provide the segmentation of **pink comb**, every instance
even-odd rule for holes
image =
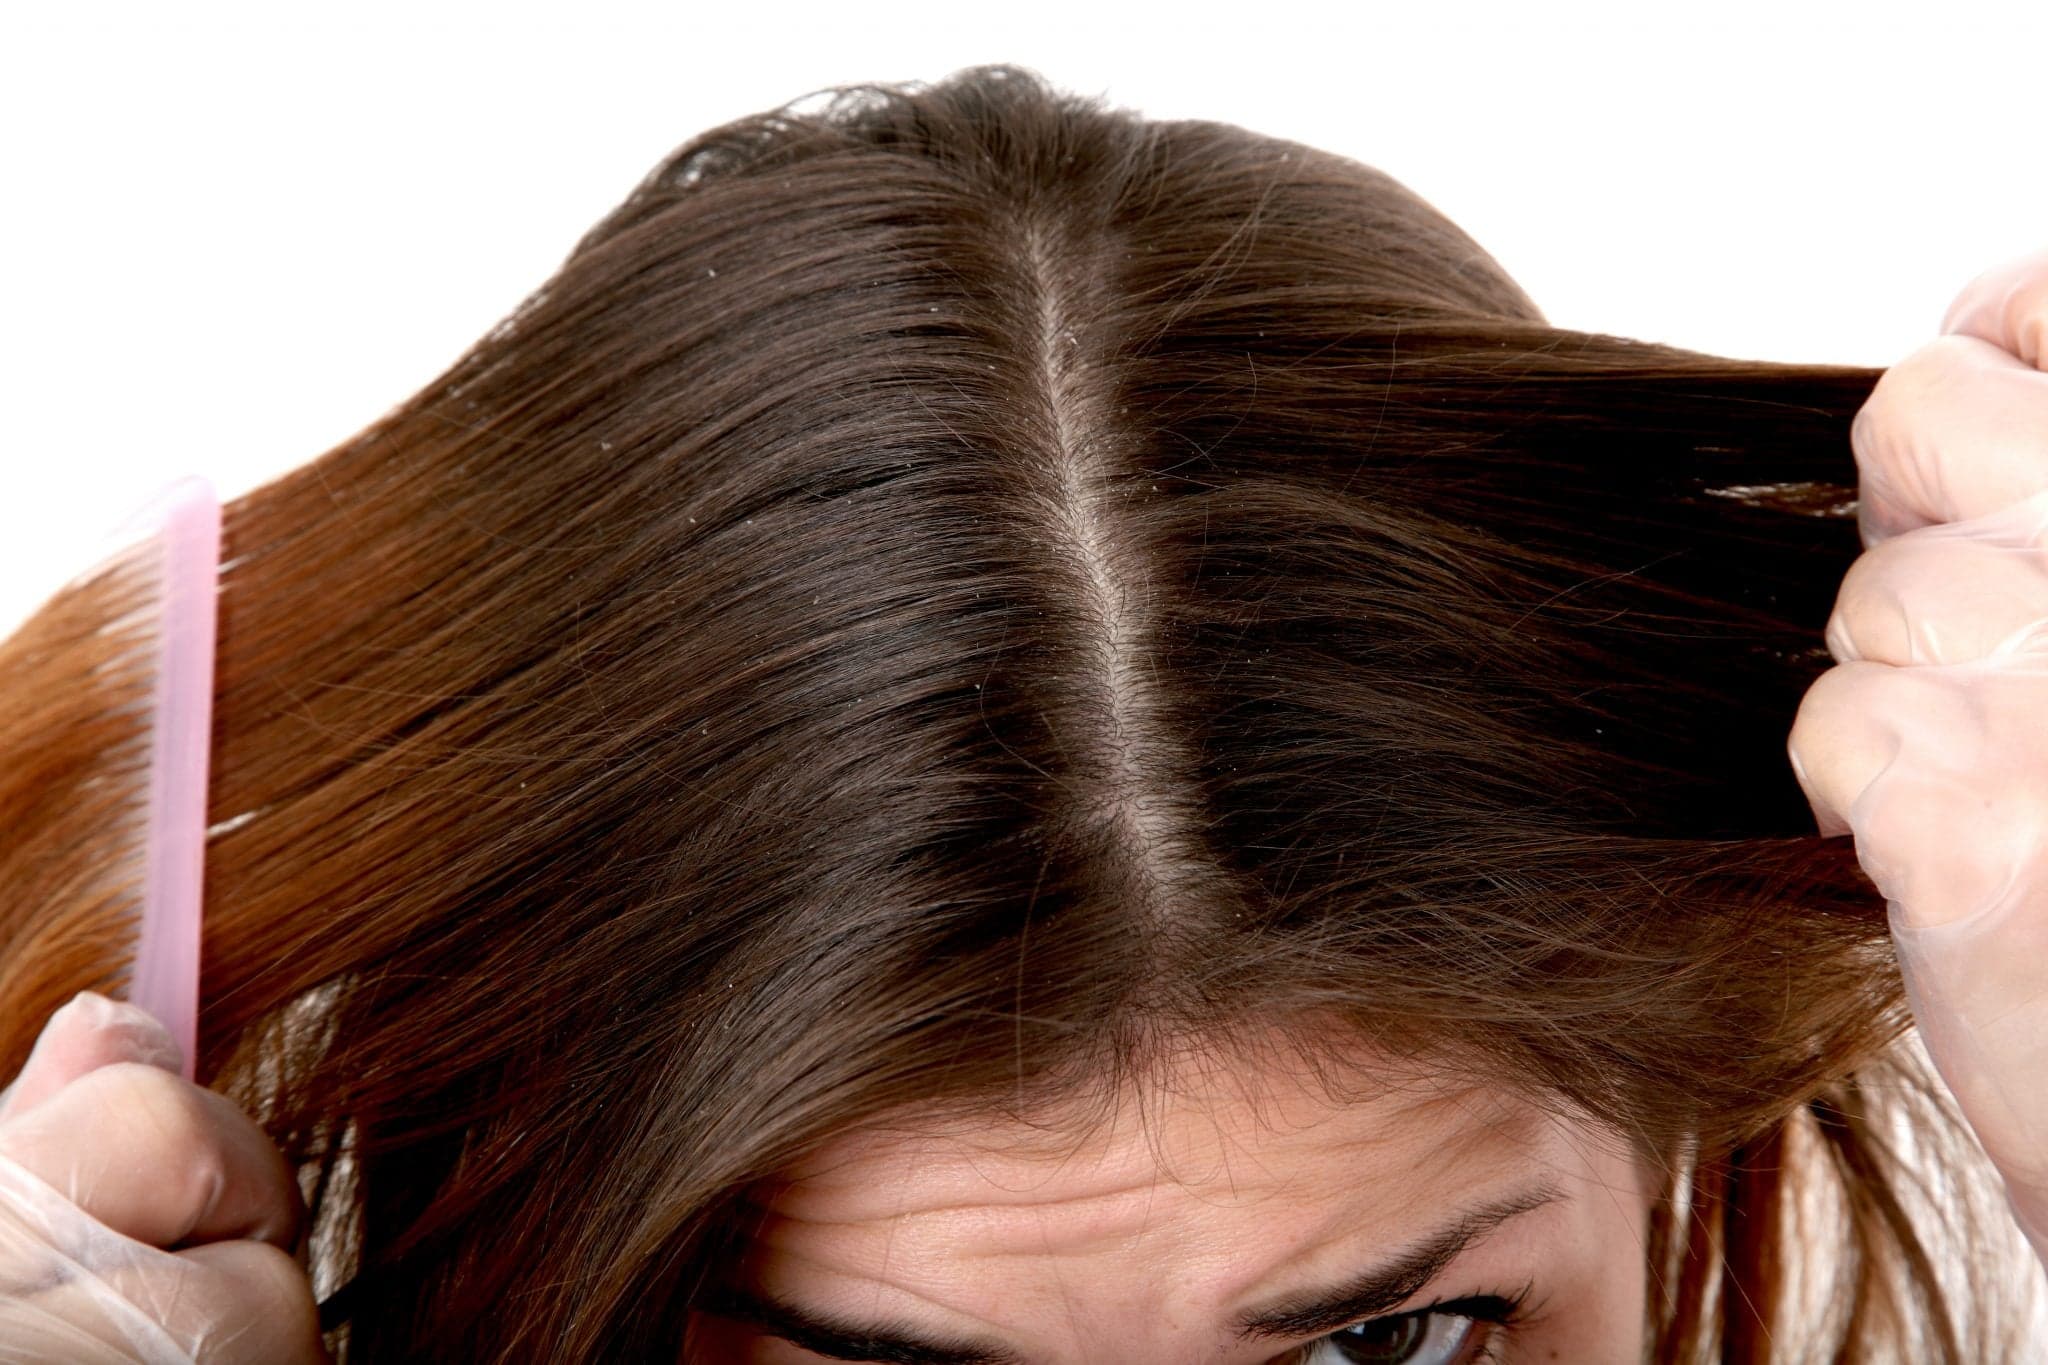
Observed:
[[[208,784],[222,513],[209,481],[194,475],[169,484],[114,534],[125,541],[145,540],[132,551],[138,571],[153,576],[160,593],[148,798],[143,903],[128,998],[162,1022],[182,1049],[184,1078],[194,1080]]]

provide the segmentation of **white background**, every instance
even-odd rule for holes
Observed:
[[[945,5],[896,2],[878,6],[356,3],[345,6],[146,4],[9,5],[0,26],[0,138],[5,149],[0,374],[0,632],[91,560],[109,529],[175,475],[202,472],[229,498],[330,448],[421,388],[548,276],[578,238],[669,150],[706,128],[837,82],[935,79],[978,61],[1017,61],[1067,87],[1153,116],[1212,118],[1334,149],[1393,174],[1460,223],[1520,281],[1554,322],[1749,357],[1888,365],[1933,334],[1949,299],[1980,269],[2048,243],[2042,90],[2048,82],[2048,8],[2037,4],[1539,4]]]
[[[979,61],[1016,61],[1067,87],[1158,118],[1212,118],[1331,149],[1391,173],[1462,225],[1518,279],[1554,322],[1745,357],[1887,366],[1933,335],[1949,300],[1981,269],[2048,244],[2048,5],[2000,3],[1494,3],[1119,5],[1114,3],[753,5],[351,3],[325,6],[17,1],[0,10],[0,272],[0,633],[92,560],[103,534],[172,477],[200,472],[230,498],[329,449],[425,385],[550,274],[577,239],[670,150],[704,129],[835,83],[937,79]]]

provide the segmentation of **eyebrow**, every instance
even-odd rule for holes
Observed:
[[[887,1324],[870,1327],[851,1325],[795,1306],[738,1285],[723,1285],[711,1291],[698,1310],[739,1323],[760,1327],[805,1350],[838,1361],[883,1362],[887,1365],[1026,1365],[1022,1356],[1004,1347],[959,1339],[941,1340]]]
[[[1564,1197],[1561,1186],[1549,1181],[1475,1207],[1389,1261],[1331,1288],[1296,1293],[1240,1314],[1232,1326],[1240,1339],[1305,1337],[1323,1334],[1387,1312],[1419,1292],[1475,1241],[1513,1219]],[[891,1324],[855,1326],[795,1306],[741,1286],[728,1284],[710,1291],[698,1311],[767,1330],[794,1345],[830,1359],[888,1365],[1026,1365],[1023,1356],[998,1344],[932,1337]]]
[[[1428,1284],[1475,1241],[1513,1219],[1564,1197],[1564,1189],[1553,1181],[1545,1181],[1527,1189],[1465,1211],[1452,1222],[1387,1262],[1332,1288],[1295,1293],[1263,1307],[1247,1310],[1233,1323],[1240,1339],[1309,1336],[1329,1332],[1393,1310]]]

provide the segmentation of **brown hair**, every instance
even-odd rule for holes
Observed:
[[[1784,746],[1856,535],[1849,423],[1876,370],[1743,361],[1554,327],[1479,246],[1398,182],[1347,159],[1211,121],[1146,121],[997,65],[926,85],[847,88],[703,134],[662,163],[513,315],[421,393],[355,438],[227,508],[199,1076],[257,1113],[307,1181],[332,1343],[350,1361],[674,1358],[691,1297],[730,1249],[736,1196],[827,1136],[915,1101],[971,1110],[1025,1106],[1137,1068],[1160,1038],[1337,1015],[1379,1045],[1573,1104],[1626,1134],[1671,1177],[1648,1260],[1656,1360],[2001,1358],[1994,1311],[1963,1312],[1928,1231],[1948,1206],[1906,1160],[1897,1114],[1940,1172],[1969,1158],[1968,1136],[1913,1056],[1882,904],[1844,841],[1818,839]],[[108,880],[103,837],[134,754],[109,583],[81,579],[0,647],[0,1066],[19,1067],[45,1015],[74,990],[119,986],[133,888]]]

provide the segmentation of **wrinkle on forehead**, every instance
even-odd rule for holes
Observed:
[[[1106,1109],[1095,1096],[1080,1096],[1063,1112],[1049,1106],[1030,1116],[952,1117],[934,1122],[908,1109],[828,1141],[774,1182],[774,1202],[786,1208],[794,1195],[810,1218],[859,1220],[880,1215],[885,1199],[893,1213],[1110,1201],[1167,1183],[1201,1198],[1243,1198],[1272,1183],[1264,1168],[1310,1151],[1360,1169],[1397,1175],[1413,1166],[1469,1180],[1541,1145],[1549,1111],[1525,1097],[1461,1080],[1411,1060],[1397,1062],[1355,1052],[1348,1103],[1332,1094],[1328,1073],[1282,1041],[1278,1048],[1237,1056],[1196,1044],[1176,1051]],[[909,1187],[918,1191],[915,1211],[899,1202]],[[766,1206],[764,1188],[748,1202]]]
[[[1560,1178],[1574,1196],[1516,1226],[1514,1241],[1565,1235],[1590,1206],[1585,1139],[1604,1142],[1598,1130],[1528,1094],[1461,1081],[1410,1062],[1359,1075],[1350,1103],[1333,1097],[1316,1076],[1256,1056],[1234,1069],[1217,1050],[1189,1049],[1153,1085],[1124,1094],[1107,1122],[1090,1103],[1076,1104],[1081,1127],[1063,1130],[1049,1108],[1025,1120],[999,1113],[924,1123],[913,1110],[826,1141],[805,1160],[747,1194],[756,1221],[743,1262],[761,1289],[861,1321],[929,1321],[938,1330],[974,1331],[1050,1358],[1085,1358],[1076,1343],[1141,1311],[1160,1332],[1305,1285],[1333,1283],[1443,1225],[1455,1210]]]

